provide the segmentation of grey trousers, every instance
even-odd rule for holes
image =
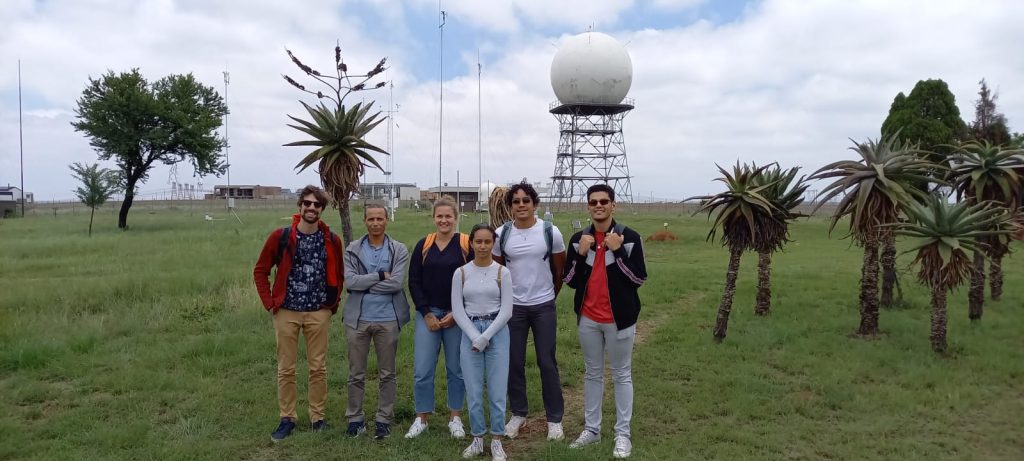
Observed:
[[[400,330],[396,321],[378,323],[360,321],[357,329],[346,325],[346,337],[348,348],[349,372],[347,383],[348,402],[345,416],[349,422],[364,421],[363,403],[365,388],[365,378],[371,339],[375,348],[379,372],[379,403],[375,421],[390,424],[394,423],[394,410],[397,390],[396,381],[396,356]]]
[[[578,327],[579,337],[585,365],[584,382],[584,409],[585,429],[600,435],[604,386],[604,375],[603,370],[606,355],[614,387],[616,410],[615,436],[629,437],[634,395],[631,373],[631,359],[635,336],[635,325],[618,332],[615,323],[600,324],[582,315]]]

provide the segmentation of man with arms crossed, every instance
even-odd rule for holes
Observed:
[[[384,206],[369,204],[364,208],[364,220],[368,233],[360,239],[349,244],[345,254],[345,274],[349,295],[344,303],[343,319],[348,347],[349,373],[347,384],[348,402],[345,416],[348,420],[347,436],[356,437],[366,429],[363,401],[370,342],[374,344],[379,371],[379,402],[375,420],[375,438],[382,439],[390,436],[396,397],[396,356],[401,326],[410,321],[410,309],[404,291],[404,280],[409,254],[405,245],[386,235],[387,215]]]
[[[555,300],[562,284],[562,273],[566,256],[562,235],[552,223],[538,219],[535,213],[540,199],[532,185],[525,181],[510,187],[505,198],[512,211],[514,220],[498,229],[498,241],[491,252],[498,262],[507,266],[512,276],[513,300],[513,313],[508,325],[510,336],[510,351],[508,389],[508,405],[512,415],[506,426],[506,436],[515,438],[526,420],[528,406],[525,369],[527,338],[532,328],[537,359],[541,376],[543,401],[548,425],[548,440],[561,440],[564,436],[562,422],[564,404],[556,355],[556,337],[557,315],[555,308]]]
[[[641,307],[638,291],[647,278],[641,238],[638,233],[616,222],[613,218],[615,208],[614,190],[606,184],[595,184],[587,190],[588,209],[593,224],[570,238],[565,283],[575,290],[574,309],[578,317],[578,331],[585,364],[584,385],[584,406],[585,428],[578,438],[570,444],[570,448],[578,448],[600,441],[600,431],[604,385],[604,362],[607,355],[614,387],[616,410],[615,438],[613,458],[627,458],[631,455],[630,423],[632,414],[633,392],[631,373],[631,361],[637,319]]]
[[[297,394],[295,377],[299,332],[305,337],[309,377],[308,390],[309,414],[313,432],[327,428],[324,413],[327,392],[326,369],[330,317],[337,311],[344,274],[341,239],[319,218],[328,201],[328,196],[316,186],[306,186],[299,195],[299,213],[293,216],[291,225],[272,232],[266,241],[253,271],[255,284],[264,308],[273,313],[273,323],[276,335],[278,370],[277,375],[280,422],[271,439],[276,442],[290,436],[297,424],[296,406]],[[277,266],[272,285],[269,280],[271,268]]]

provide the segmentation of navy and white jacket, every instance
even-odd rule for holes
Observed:
[[[646,282],[647,275],[641,236],[637,232],[627,227],[618,225],[613,219],[610,229],[623,235],[624,240],[619,249],[613,252],[605,251],[605,261],[598,262],[605,264],[612,313],[618,330],[623,330],[636,324],[641,307],[638,289]],[[596,256],[595,248],[591,248],[585,257],[579,254],[579,242],[582,235],[587,234],[593,235],[595,231],[592,225],[587,228],[574,234],[569,241],[564,281],[570,287],[575,289],[574,308],[579,322],[584,298]]]

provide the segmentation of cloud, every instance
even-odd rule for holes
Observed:
[[[564,2],[514,1],[482,2],[446,0],[444,8],[478,30],[483,56],[482,95],[483,177],[498,182],[550,177],[554,168],[559,129],[547,106],[555,99],[549,83],[549,66],[559,40],[594,23],[627,45],[635,69],[632,90],[637,108],[625,118],[624,134],[635,196],[677,198],[717,191],[715,164],[774,161],[811,170],[848,155],[849,139],[876,137],[896,92],[908,92],[919,79],[940,78],[949,83],[966,122],[972,119],[979,79],[1000,90],[998,104],[1013,130],[1024,132],[1024,57],[1014,48],[1024,40],[1024,32],[1015,21],[1024,11],[1020,2],[810,2],[766,1],[749,5],[740,19],[722,24],[700,19],[671,27],[646,27],[624,20],[641,7],[694,8],[691,2]],[[425,15],[436,15],[437,2],[414,0],[401,4],[379,0],[311,2],[301,8],[267,0],[254,1],[239,9],[231,2],[77,2],[56,0],[44,3],[16,1],[2,10],[0,20],[11,26],[0,30],[0,56],[22,56],[26,104],[26,185],[41,198],[70,198],[73,180],[62,172],[68,163],[95,159],[87,141],[70,127],[71,113],[88,77],[138,66],[152,80],[171,73],[194,72],[200,80],[223,91],[222,70],[230,70],[228,131],[231,139],[232,182],[292,186],[318,182],[311,170],[295,177],[293,166],[305,151],[280,146],[301,136],[286,126],[286,114],[299,114],[302,95],[279,77],[295,70],[283,52],[286,45],[314,67],[330,67],[335,39],[340,39],[348,63],[371,68],[381,56],[388,56],[397,112],[394,142],[395,181],[436,185],[439,143],[443,148],[444,182],[476,183],[478,138],[476,52],[458,56],[459,72],[445,75],[443,136],[439,136],[439,81],[419,76],[437,74],[412,67],[423,54],[432,54],[436,28],[417,30]],[[13,181],[18,167],[16,73],[12,64],[0,76],[0,184]],[[167,188],[167,169],[156,170],[144,190]],[[359,95],[386,107],[389,92],[380,90]],[[385,125],[370,135],[372,143],[387,145]],[[714,3],[699,6],[702,13],[714,14]],[[381,173],[370,171],[366,180],[383,181]],[[192,173],[183,165],[180,175],[186,180]],[[205,185],[225,181],[206,177]]]

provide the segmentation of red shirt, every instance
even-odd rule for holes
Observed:
[[[595,231],[595,257],[592,271],[588,280],[582,307],[582,314],[594,322],[606,324],[615,322],[612,314],[610,301],[606,267],[605,263],[606,245],[604,245],[605,232]]]

